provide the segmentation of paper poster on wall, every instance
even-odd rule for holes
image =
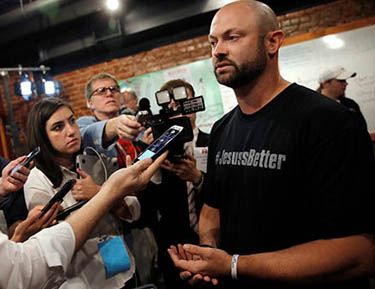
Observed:
[[[220,93],[223,106],[224,114],[228,113],[231,110],[238,104],[233,89],[223,85],[219,84]]]

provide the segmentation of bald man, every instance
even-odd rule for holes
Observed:
[[[212,49],[212,58],[214,70],[218,82],[234,89],[238,105],[215,124],[211,132],[205,193],[205,203],[200,214],[199,233],[201,246],[187,245],[169,248],[172,261],[182,270],[180,276],[192,283],[209,282],[227,288],[369,288],[368,276],[374,274],[375,254],[375,222],[370,210],[374,194],[368,189],[373,185],[369,182],[375,174],[375,164],[368,133],[353,120],[353,115],[342,106],[311,90],[287,81],[280,76],[278,65],[278,52],[284,40],[284,33],[280,30],[275,13],[263,3],[254,1],[238,1],[225,6],[217,12],[211,24],[209,39]]]

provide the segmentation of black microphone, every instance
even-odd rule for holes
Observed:
[[[139,106],[138,104],[139,110],[140,111],[147,111],[151,116],[152,114],[152,112],[150,108],[151,106],[150,107],[150,102],[148,98],[141,98],[139,101]]]
[[[67,181],[63,186],[50,200],[45,206],[42,210],[42,212],[40,216],[40,219],[53,205],[53,204],[59,201],[62,201],[65,196],[72,188],[76,182],[76,180],[75,179],[71,179]]]

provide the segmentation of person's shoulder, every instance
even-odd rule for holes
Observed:
[[[211,136],[210,135],[210,134],[205,132],[200,129],[198,131],[198,136],[207,137]]]
[[[289,96],[290,105],[293,105],[293,107],[297,108],[300,113],[308,117],[313,116],[314,118],[325,115],[328,117],[333,116],[338,114],[345,116],[347,109],[339,103],[337,101],[333,100],[328,97],[323,95],[318,92],[306,87],[296,84],[291,84],[289,92],[290,98]]]
[[[224,128],[227,123],[228,125],[229,120],[233,118],[235,113],[236,113],[236,110],[239,109],[237,104],[237,106],[223,116],[215,122],[211,130],[210,134],[211,138],[213,136],[219,131]]]
[[[343,105],[336,101],[331,99],[330,98],[308,88],[298,85],[297,86],[294,91],[297,92],[291,100],[293,107],[299,112],[297,112],[302,124],[305,124],[309,131],[316,129],[320,131],[321,134],[327,133],[327,135],[332,134],[333,136],[349,129],[350,130],[354,131],[358,129],[358,123],[354,118],[353,114]]]
[[[95,117],[93,116],[82,116],[77,119],[77,123],[80,125],[89,124],[93,123],[97,121]]]
[[[41,186],[39,185],[45,184],[48,186],[53,186],[52,182],[48,179],[48,178],[43,172],[43,171],[36,167],[35,167],[31,169],[31,170],[27,180],[24,186],[26,192],[27,190],[27,188],[37,186],[35,185]]]
[[[351,107],[359,108],[359,106],[356,101],[352,99],[345,96],[343,96],[339,98],[340,102],[344,105]]]
[[[283,91],[293,99],[291,100],[298,101],[302,101],[310,106],[315,105],[326,105],[330,103],[336,103],[336,102],[320,93],[309,88],[295,83],[292,84]]]
[[[199,129],[198,131],[198,135],[196,145],[198,147],[203,147],[208,146],[210,135],[209,133],[206,133]]]

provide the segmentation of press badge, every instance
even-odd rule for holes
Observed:
[[[121,236],[117,236],[117,237],[109,239],[103,241],[98,243],[99,250],[102,256],[104,262],[106,274],[107,279],[121,272],[129,270],[131,266],[128,253],[126,247],[123,242]]]

